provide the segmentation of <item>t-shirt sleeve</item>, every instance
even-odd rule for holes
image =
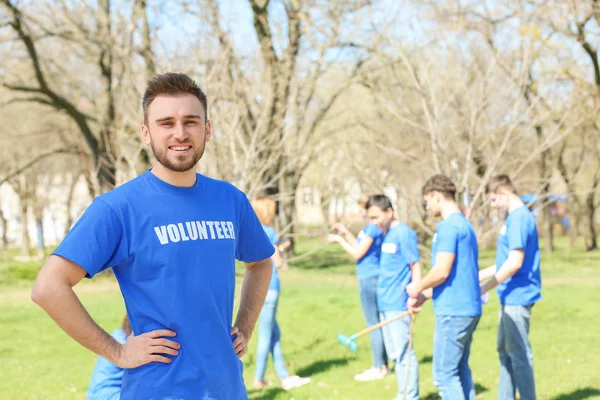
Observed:
[[[255,262],[270,258],[274,254],[275,249],[270,239],[267,235],[246,196],[242,194],[240,198],[241,205],[240,209],[241,215],[238,229],[239,233],[237,237],[236,254],[236,259],[243,262]]]
[[[102,271],[119,265],[128,259],[127,245],[124,241],[123,225],[114,210],[102,200],[97,199],[93,201],[53,253],[81,266],[87,273],[86,277],[90,278]]]
[[[525,249],[526,245],[527,235],[527,224],[524,219],[514,218],[516,219],[511,219],[507,225],[507,230],[506,234],[508,239],[508,245],[509,251],[520,249]]]
[[[458,233],[458,229],[454,226],[450,224],[446,223],[442,223],[439,228],[437,232],[436,241],[436,253],[440,253],[440,252],[456,254],[457,253]]]
[[[373,224],[367,224],[363,230],[363,231],[366,235],[374,239],[379,236],[383,233],[382,231],[377,225]]]
[[[403,240],[400,241],[400,245],[402,250],[402,254],[404,254],[408,263],[413,264],[420,261],[420,255],[418,245],[418,238],[416,234],[412,229],[408,228]]]

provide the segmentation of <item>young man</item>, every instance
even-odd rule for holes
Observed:
[[[496,287],[501,305],[497,345],[501,366],[500,380],[498,398],[502,400],[515,399],[515,391],[519,391],[521,400],[531,400],[536,398],[533,365],[533,356],[528,336],[530,324],[531,310],[534,304],[541,299],[540,255],[536,222],[532,214],[518,196],[515,188],[508,175],[499,175],[490,180],[485,188],[492,207],[508,211],[508,215],[498,237],[495,265],[481,271],[479,276],[481,281],[492,278],[481,286],[483,294]]]
[[[382,321],[390,319],[406,311],[408,298],[405,288],[411,281],[418,282],[421,276],[421,270],[417,237],[414,231],[404,223],[394,219],[394,213],[390,199],[384,195],[375,195],[370,198],[367,204],[367,211],[370,222],[383,231],[384,236],[381,248],[380,271],[377,283],[377,307]],[[413,400],[419,398],[418,363],[413,346],[408,352],[410,333],[410,315],[382,327],[384,342],[389,359],[394,360],[398,387],[397,399]]]
[[[442,399],[447,400],[475,399],[475,391],[470,368],[468,364],[473,334],[481,316],[481,297],[478,276],[478,247],[473,227],[461,212],[455,200],[456,186],[447,176],[435,175],[428,180],[422,189],[427,211],[437,217],[441,216],[443,220],[438,223],[432,244],[432,270],[419,282],[411,283],[406,290],[411,297],[410,304],[418,308],[426,298],[433,297],[434,310],[436,318],[434,338],[433,367],[434,382],[438,388]]]
[[[373,326],[380,322],[380,317],[377,305],[377,285],[380,268],[381,245],[383,240],[383,232],[375,225],[370,223],[363,227],[356,238],[352,234],[343,224],[334,224],[332,228],[340,233],[328,235],[328,241],[339,243],[346,252],[356,260],[356,274],[359,281],[359,291],[361,306],[367,326]],[[367,381],[383,379],[388,372],[387,359],[382,332],[378,329],[370,332],[373,365],[355,376],[356,381]],[[359,199],[359,212],[364,219],[368,220],[366,208],[369,198],[368,196],[364,196]]]
[[[143,141],[151,147],[157,161],[152,169],[129,182],[95,199],[43,267],[33,288],[32,299],[44,309],[67,334],[87,348],[125,370],[121,399],[246,399],[247,395],[242,376],[243,364],[238,358],[243,356],[265,298],[271,277],[271,256],[274,250],[246,196],[232,185],[196,174],[195,168],[211,135],[211,127],[207,117],[207,101],[204,92],[185,74],[168,73],[151,78],[143,97],[144,122],[141,129]],[[134,334],[123,346],[96,324],[79,301],[72,288],[85,277],[90,278],[106,268],[112,268],[120,286]],[[235,258],[247,264],[236,322],[232,328],[235,285]]]

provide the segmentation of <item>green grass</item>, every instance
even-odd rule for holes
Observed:
[[[330,246],[294,264],[290,270],[281,272],[282,292],[278,314],[286,363],[291,372],[312,377],[311,384],[288,393],[275,386],[257,391],[249,389],[250,399],[392,399],[396,391],[395,376],[390,375],[382,381],[360,383],[353,380],[353,375],[370,366],[369,337],[358,339],[358,353],[352,353],[336,342],[338,333],[349,335],[363,328],[364,324],[360,311],[354,267],[345,256]],[[539,399],[566,400],[600,399],[600,365],[597,335],[600,318],[597,308],[600,303],[600,252],[589,253],[564,247],[551,256],[543,255],[543,300],[533,308],[531,334]],[[30,276],[39,269],[40,263],[20,264],[4,260],[0,265],[0,399],[83,399],[95,360],[95,356],[71,340],[40,310],[29,299]],[[495,400],[499,373],[495,343],[497,324],[498,300],[493,295],[491,302],[487,305],[475,335],[470,362],[477,385],[478,398]],[[109,331],[118,326],[124,311],[122,299],[112,279],[103,278],[77,286],[83,303],[98,322]],[[434,317],[429,304],[417,318],[415,347],[419,361],[421,398],[436,398],[431,371]],[[244,358],[246,383],[251,387],[254,372],[256,337],[249,344],[249,352]],[[491,264],[493,252],[486,251],[481,254],[481,267]],[[299,244],[299,252],[308,251],[321,243],[306,241]],[[277,380],[270,360],[266,379],[277,384]]]

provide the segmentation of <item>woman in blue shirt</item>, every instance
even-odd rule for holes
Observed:
[[[259,317],[258,338],[258,343],[256,355],[256,368],[254,388],[262,388],[270,385],[264,378],[269,352],[273,355],[275,370],[280,380],[282,388],[286,390],[296,387],[305,385],[310,382],[310,378],[305,378],[297,376],[291,376],[286,368],[281,346],[281,333],[276,318],[280,289],[280,282],[278,270],[282,265],[282,259],[281,252],[289,246],[289,240],[281,244],[273,225],[276,212],[276,202],[270,198],[260,198],[251,203],[266,233],[276,250],[272,257],[273,263],[273,269],[272,276],[265,302]]]

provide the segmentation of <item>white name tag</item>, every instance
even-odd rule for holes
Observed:
[[[433,240],[432,238],[432,243],[435,243],[437,238],[437,233],[434,233]]]
[[[388,253],[392,253],[392,254],[396,253],[396,245],[393,243],[383,243],[382,246],[382,252]]]
[[[366,235],[363,231],[360,231],[358,235],[358,239],[359,243],[362,239],[364,239]]]
[[[500,235],[505,235],[507,230],[507,229],[506,225],[503,225],[500,231]]]

